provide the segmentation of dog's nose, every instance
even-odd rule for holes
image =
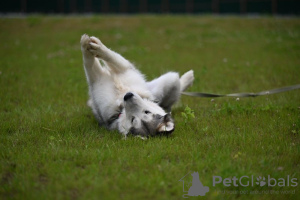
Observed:
[[[126,101],[134,96],[133,93],[129,92],[125,94],[127,95],[124,96],[124,101]]]

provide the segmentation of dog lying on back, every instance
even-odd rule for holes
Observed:
[[[90,37],[84,34],[81,38],[81,48],[83,56],[84,69],[89,87],[89,94],[90,98],[88,103],[100,125],[104,125],[111,130],[117,129],[121,133],[125,135],[129,134],[144,136],[153,136],[161,134],[168,134],[174,131],[175,125],[170,113],[172,105],[179,100],[182,91],[184,91],[193,84],[194,77],[192,69],[179,77],[178,73],[172,72],[167,73],[149,82],[146,81],[144,75],[131,63],[119,54],[109,49],[96,37]]]

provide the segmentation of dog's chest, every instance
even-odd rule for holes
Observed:
[[[119,98],[123,99],[124,95],[129,92],[133,92],[136,93],[143,98],[150,99],[152,99],[152,95],[148,88],[147,88],[145,80],[141,77],[136,75],[137,74],[130,74],[129,72],[129,74],[113,76],[113,81],[115,89]]]

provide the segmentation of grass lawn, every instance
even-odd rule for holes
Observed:
[[[98,125],[86,103],[88,95],[79,42],[81,35],[85,33],[99,37],[107,46],[120,53],[133,62],[150,80],[170,70],[182,73],[190,69],[194,69],[195,81],[191,91],[222,93],[256,92],[300,83],[300,18],[277,18],[267,17],[251,18],[200,16],[104,16],[78,17],[52,17],[32,16],[18,19],[0,18],[0,176],[0,199],[182,199],[191,185],[192,175],[185,176],[185,192],[183,192],[183,183],[179,181],[185,174],[198,171],[201,182],[211,190],[203,197],[189,197],[193,199],[299,199],[300,159],[300,90],[273,95],[254,98],[241,98],[238,102],[235,98],[203,99],[184,96],[172,112],[176,122],[176,129],[171,137],[150,138],[146,140],[130,137],[125,140],[118,132],[110,132]],[[225,178],[244,177],[241,182],[227,187],[220,183],[213,186],[213,175]],[[196,118],[185,118],[182,114],[188,106],[194,113]],[[265,177],[266,182],[271,182],[263,186],[257,185],[255,179],[260,176]],[[255,184],[243,187],[252,176]],[[297,179],[297,187],[292,187],[291,178]],[[275,179],[277,184],[272,188]]]

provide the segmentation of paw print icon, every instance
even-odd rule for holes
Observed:
[[[266,185],[265,178],[266,177],[262,177],[260,176],[256,178],[257,180],[256,184],[260,186],[262,186]]]

